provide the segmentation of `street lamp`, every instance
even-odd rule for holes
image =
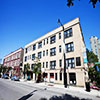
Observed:
[[[59,23],[62,27],[63,31],[63,47],[64,45],[63,50],[64,63],[64,87],[67,88],[67,80],[66,67],[66,59],[65,55],[65,51],[64,47],[65,49],[65,45],[64,32],[64,27],[60,21],[60,19],[58,19],[58,25]]]

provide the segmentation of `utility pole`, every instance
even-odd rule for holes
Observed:
[[[66,57],[65,52],[66,54],[65,45],[64,32],[64,27],[60,21],[60,19],[58,19],[58,25],[59,23],[62,27],[63,31],[63,47],[64,45],[63,50],[64,63],[64,87],[67,88],[67,79],[66,66]]]

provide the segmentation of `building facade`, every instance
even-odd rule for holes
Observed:
[[[22,62],[23,64],[23,52],[24,54],[23,48],[21,48],[17,49],[17,50],[12,52],[6,56],[4,57],[3,61],[3,65],[8,67],[12,67],[13,70],[12,71],[10,74],[18,76],[20,76],[20,69],[22,69],[22,64],[23,66]]]
[[[79,19],[78,17],[63,25],[64,27],[64,32],[61,25],[60,27],[59,27],[46,34],[35,40],[26,45],[25,44],[24,52],[23,67],[24,69],[24,65],[28,63],[30,64],[30,68],[31,70],[33,66],[34,68],[34,61],[35,57],[38,57],[40,60],[41,65],[41,69],[42,73],[46,72],[46,81],[49,82],[63,84],[64,82],[64,55],[63,57],[64,51],[64,46],[66,51],[65,54],[66,58],[66,66],[67,80],[67,84],[70,84],[79,86],[83,86],[85,85],[85,81],[86,73],[84,69],[87,67],[87,62],[84,61],[84,54],[86,54],[84,39],[82,33],[80,25]],[[65,47],[63,44],[63,39],[65,39]],[[35,79],[33,74],[32,78]]]
[[[96,36],[92,36],[90,39],[91,50],[92,50],[94,54],[98,56],[99,61],[100,63],[100,38],[99,40]]]

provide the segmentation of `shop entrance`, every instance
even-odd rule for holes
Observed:
[[[70,85],[76,85],[76,73],[69,73],[69,81]]]

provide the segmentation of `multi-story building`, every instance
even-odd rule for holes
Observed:
[[[84,69],[87,67],[87,62],[85,62],[84,54],[86,54],[84,39],[82,33],[80,25],[79,19],[78,17],[63,25],[64,27],[64,32],[61,26],[51,31],[37,39],[33,41],[26,45],[25,44],[24,53],[24,60],[23,67],[24,69],[24,65],[28,63],[30,64],[30,68],[31,70],[33,66],[34,68],[34,61],[35,57],[38,57],[40,60],[41,65],[41,69],[42,73],[46,72],[46,78],[47,82],[50,82],[63,84],[64,80],[64,59],[63,52],[64,54],[63,43],[63,39],[65,39],[66,54],[66,64],[67,80],[67,84],[73,84],[79,86],[83,86],[85,85],[85,81],[86,73]],[[32,77],[34,81],[34,73]]]
[[[100,41],[96,36],[92,36],[90,39],[91,49],[95,55],[97,55],[100,62]]]
[[[12,67],[13,71],[12,70],[12,75],[14,75],[19,76],[20,74],[20,69],[22,69],[22,64],[23,66],[22,62],[23,64],[23,51],[24,53],[23,48],[20,48],[12,52],[6,56],[4,57],[3,61],[3,65],[8,67]]]

